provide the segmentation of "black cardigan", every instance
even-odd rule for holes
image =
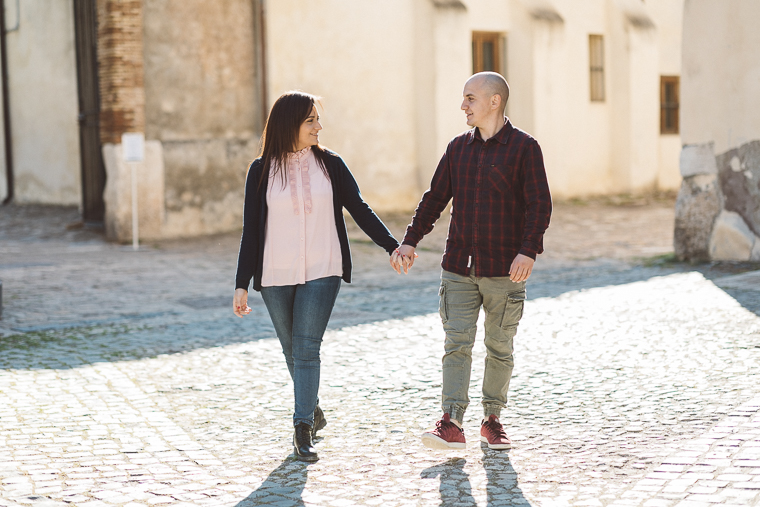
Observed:
[[[341,278],[350,284],[352,267],[348,237],[342,210],[345,207],[357,224],[375,243],[383,248],[390,254],[399,246],[398,242],[361,196],[359,188],[351,172],[340,156],[333,152],[327,151],[328,157],[326,167],[332,187],[334,217],[341,249],[343,274]],[[246,178],[245,199],[243,219],[243,229],[240,246],[236,278],[236,288],[248,289],[252,277],[254,290],[260,291],[263,268],[264,244],[265,240],[268,208],[266,201],[268,177],[259,185],[263,167],[262,157],[252,161]]]

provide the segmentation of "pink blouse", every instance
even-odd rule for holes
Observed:
[[[281,177],[270,174],[267,193],[268,210],[263,263],[262,286],[277,286],[303,284],[308,281],[329,276],[342,276],[342,256],[334,217],[332,185],[315,159],[311,146],[288,155],[286,167],[286,184],[283,188]]]

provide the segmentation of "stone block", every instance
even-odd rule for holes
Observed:
[[[162,227],[165,221],[165,182],[163,152],[161,141],[145,141],[145,160],[140,163],[134,163],[136,168],[138,196],[138,234],[142,241],[162,238]],[[109,240],[126,243],[132,241],[132,184],[130,163],[123,161],[121,144],[109,144],[102,146],[107,180],[104,196],[106,211],[105,221],[106,235]]]
[[[721,260],[744,261],[749,260],[755,243],[755,237],[741,216],[734,212],[723,210],[718,217],[715,222],[711,236],[709,248],[710,256],[711,260]]]
[[[259,139],[253,136],[245,139],[221,139],[174,141],[163,142],[166,180],[166,222],[162,232],[165,238],[193,236],[239,230],[242,225],[246,171],[257,152]]]
[[[726,210],[738,213],[755,235],[760,236],[760,141],[752,141],[722,154],[716,158],[719,174],[720,187],[725,200],[724,206]]]
[[[722,208],[722,202],[718,184],[717,175],[699,175],[688,177],[683,180],[676,204],[676,209],[674,239],[674,250],[679,260],[702,261],[709,260],[710,256],[709,251],[710,239],[714,223]]]
[[[718,169],[712,141],[711,143],[688,145],[683,146],[680,156],[680,171],[683,178],[699,175],[712,174],[718,174]]]

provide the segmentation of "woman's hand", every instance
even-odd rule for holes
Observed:
[[[395,250],[391,256],[390,263],[393,269],[400,275],[402,268],[405,274],[408,274],[408,270],[412,267],[414,260],[418,256],[415,252],[415,248],[408,245],[402,245]]]
[[[397,249],[391,254],[390,259],[390,264],[393,270],[394,269],[399,275],[401,272],[401,266],[402,268],[401,260],[401,256],[398,251],[398,249]]]
[[[239,288],[235,290],[233,301],[233,311],[235,315],[241,318],[245,315],[249,314],[251,310],[247,303],[248,293],[245,289]]]

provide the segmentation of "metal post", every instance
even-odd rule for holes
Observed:
[[[129,164],[131,168],[132,204],[132,242],[133,250],[138,250],[139,246],[138,218],[137,180],[136,162],[130,162]]]
[[[138,227],[137,168],[138,163],[143,164],[145,157],[145,142],[143,133],[124,133],[122,136],[122,143],[123,159],[125,163],[129,164],[131,171],[132,203],[132,226],[133,250],[137,251],[139,247],[138,240]]]

